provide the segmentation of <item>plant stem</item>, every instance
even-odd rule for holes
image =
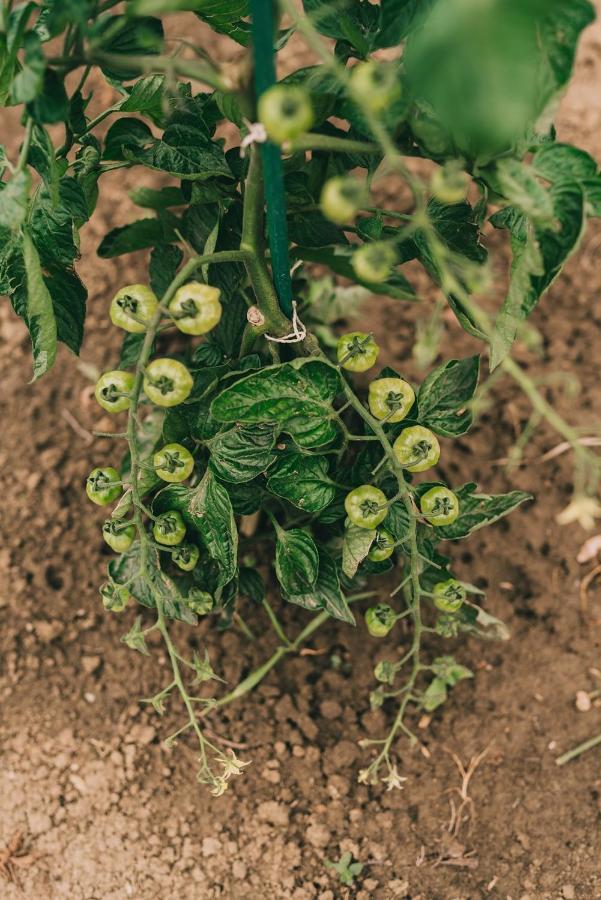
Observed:
[[[557,766],[563,766],[575,758],[601,744],[601,734],[589,739],[558,757],[555,761]]]
[[[287,153],[299,151],[326,151],[348,153],[354,153],[381,154],[381,147],[376,143],[314,133],[301,136],[293,141],[287,141],[282,147],[283,152]]]

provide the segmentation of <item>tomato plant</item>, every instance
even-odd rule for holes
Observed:
[[[563,520],[598,516],[599,460],[510,354],[524,323],[578,244],[588,217],[601,215],[601,178],[593,158],[558,139],[548,117],[570,77],[578,35],[594,16],[589,0],[519,0],[349,3],[340,14],[318,0],[267,2],[160,0],[40,2],[0,5],[0,103],[22,109],[23,141],[17,160],[0,153],[0,287],[30,330],[35,379],[53,367],[59,341],[79,353],[88,293],[76,270],[80,231],[93,215],[107,171],[132,168],[160,173],[160,188],[137,187],[129,195],[142,213],[104,236],[97,250],[103,261],[140,251],[148,253],[148,273],[138,284],[114,285],[112,299],[94,296],[94,308],[124,332],[119,358],[95,386],[99,406],[124,419],[111,435],[113,451],[87,478],[86,493],[99,506],[115,505],[101,532],[115,553],[100,593],[105,609],[126,615],[135,601],[141,611],[122,640],[144,654],[149,632],[161,634],[174,675],[151,701],[157,712],[180,697],[187,718],[168,741],[187,732],[198,741],[199,777],[218,796],[247,764],[212,741],[204,718],[251,691],[285,655],[297,652],[329,618],[355,627],[355,607],[376,596],[359,627],[391,642],[389,656],[376,665],[372,706],[396,707],[387,736],[362,742],[371,756],[359,778],[401,787],[394,751],[414,712],[438,708],[456,684],[473,674],[449,655],[435,657],[421,645],[426,631],[439,643],[463,633],[506,639],[506,628],[485,610],[486,599],[456,578],[450,545],[506,515],[530,498],[528,492],[481,493],[473,482],[452,486],[420,476],[447,461],[452,440],[466,436],[474,421],[481,364],[516,382],[533,408],[522,445],[539,422],[546,420],[574,450],[576,495]],[[450,336],[431,372],[416,382],[400,363],[382,367],[379,348],[386,336],[375,312],[383,294],[402,304],[421,302],[412,274],[419,266],[481,352],[456,359]],[[229,691],[210,698],[193,696],[193,684],[219,681],[206,654],[183,655],[172,639],[172,621],[226,628],[258,617],[272,627],[279,645],[265,663]],[[166,42],[162,17],[191,10],[222,37],[247,49],[244,66],[220,66],[193,38]],[[512,253],[508,293],[495,313],[477,300],[491,282],[492,228],[504,233]],[[316,60],[276,82],[275,58],[295,32]],[[91,116],[92,79],[107,80],[115,102]],[[294,604],[304,625],[293,639],[284,630],[281,609]],[[358,318],[368,331],[347,331]],[[385,190],[391,175],[403,190]],[[262,537],[248,553],[254,527]]]

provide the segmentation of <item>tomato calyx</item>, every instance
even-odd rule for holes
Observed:
[[[373,343],[373,337],[371,333],[361,337],[358,333],[351,336],[346,345],[346,354],[339,361],[339,366],[344,366],[346,362],[355,358],[367,355],[368,349]]]

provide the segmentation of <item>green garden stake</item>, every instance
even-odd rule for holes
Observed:
[[[273,278],[282,312],[288,317],[292,318],[292,286],[290,274],[290,266],[283,169],[279,146],[266,141],[261,146],[267,219],[267,226]],[[275,24],[272,0],[251,0],[252,28],[255,89],[257,98],[276,82],[274,39]]]

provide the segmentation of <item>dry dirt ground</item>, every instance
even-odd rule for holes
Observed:
[[[330,623],[311,642],[321,654],[288,659],[246,703],[233,705],[214,721],[215,730],[247,745],[241,756],[254,761],[226,795],[216,800],[195,784],[193,748],[165,749],[160,740],[179,721],[171,712],[163,722],[137,702],[166,683],[166,660],[159,646],[148,660],[118,643],[134,612],[119,618],[103,613],[97,591],[107,559],[95,515],[81,490],[88,469],[107,458],[109,447],[86,439],[86,431],[106,426],[91,398],[90,382],[76,360],[63,351],[53,373],[31,386],[28,339],[5,302],[0,309],[0,497],[0,697],[0,848],[14,841],[16,882],[0,881],[0,897],[78,900],[256,898],[388,898],[462,900],[488,897],[506,900],[591,900],[601,897],[601,754],[599,748],[561,770],[553,762],[558,753],[601,729],[599,706],[584,714],[575,710],[575,691],[596,688],[590,669],[600,664],[601,604],[592,590],[587,622],[579,610],[579,582],[595,562],[580,566],[575,559],[585,536],[578,528],[559,529],[553,518],[570,496],[570,456],[508,472],[494,462],[504,456],[529,410],[511,384],[501,383],[472,437],[456,445],[443,471],[452,481],[475,477],[485,489],[532,488],[537,500],[499,525],[452,549],[464,576],[489,590],[486,608],[509,623],[513,639],[505,645],[460,642],[457,657],[477,671],[475,679],[456,688],[451,701],[420,733],[427,754],[398,745],[407,787],[401,794],[358,785],[357,773],[365,758],[356,741],[383,731],[394,711],[369,712],[372,667],[384,645],[366,641],[364,633]],[[598,327],[600,320],[599,227],[592,226],[578,256],[533,318],[544,339],[541,359],[522,351],[521,358],[538,375],[573,373],[582,385],[577,404],[555,389],[550,395],[564,413],[585,428],[599,408]],[[107,303],[117,285],[144,277],[144,258],[100,262],[93,251],[107,228],[126,222],[129,209],[123,186],[137,183],[139,172],[106,178],[99,212],[85,233],[80,271],[91,289],[88,329],[81,360],[100,369],[114,366],[117,338],[106,322]],[[577,77],[561,109],[559,135],[599,155],[601,148],[601,26],[589,28],[580,51]],[[370,323],[385,345],[386,354],[415,375],[410,356],[415,316],[402,305],[377,301]],[[232,684],[272,647],[253,647],[240,633],[212,634],[198,628],[216,668]],[[471,780],[472,820],[452,843],[445,834],[450,812],[449,790],[461,784],[450,750],[463,762],[490,748]],[[349,849],[366,866],[353,891],[340,886],[323,863]],[[459,331],[448,321],[445,355],[470,349]],[[553,433],[542,430],[527,454],[533,460],[557,442]],[[291,629],[306,620],[302,609],[284,613]],[[2,113],[2,130],[8,133],[17,119]]]

